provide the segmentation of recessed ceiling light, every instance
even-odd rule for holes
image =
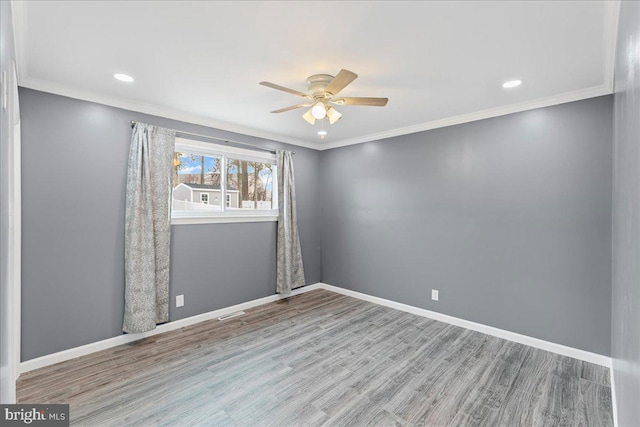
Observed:
[[[519,80],[512,80],[506,82],[501,86],[504,88],[513,88],[521,85],[523,81]]]
[[[120,81],[130,83],[134,81],[133,77],[130,76],[125,74],[117,73],[115,75],[114,73],[114,78]]]

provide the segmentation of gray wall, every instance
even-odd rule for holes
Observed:
[[[285,147],[295,151],[294,164],[296,175],[298,217],[307,284],[321,280],[321,264],[319,218],[319,152],[312,150],[259,139],[26,89],[21,89],[23,144],[23,226],[22,359],[26,360],[121,334],[124,291],[124,195],[128,154],[131,132],[130,121],[135,120],[177,129],[238,140],[270,147]],[[273,294],[275,290],[275,258],[276,222],[196,225],[172,226],[171,299],[170,319],[175,320]],[[174,303],[177,294],[185,294],[185,307],[176,308]],[[212,271],[218,272],[216,279],[211,279]]]
[[[640,2],[621,2],[615,71],[614,116],[614,175],[613,220],[613,273],[612,296],[612,351],[614,380],[619,426],[637,426],[640,420],[640,210]]]
[[[322,152],[321,202],[323,282],[604,355],[610,355],[612,136],[612,96],[607,96]],[[430,301],[431,288],[440,290],[440,302]]]
[[[300,229],[308,284],[320,281],[598,353],[610,354],[611,256],[609,242],[611,238],[612,97],[603,97],[323,152],[294,147]],[[123,301],[123,233],[124,189],[131,119],[275,147],[281,144],[21,88],[23,128],[23,360],[120,335]],[[171,321],[272,294],[275,277],[275,222],[173,226],[171,296],[185,294],[185,308],[170,307]],[[429,299],[431,288],[440,289],[440,303]],[[211,271],[219,271],[219,280],[211,280]]]
[[[15,403],[15,374],[12,367],[13,361],[11,354],[14,350],[12,343],[12,329],[14,325],[13,318],[14,312],[10,296],[7,265],[9,242],[8,235],[9,225],[8,196],[7,187],[12,178],[9,174],[9,162],[8,157],[11,134],[10,129],[14,123],[11,108],[4,110],[0,105],[0,403]],[[0,6],[0,71],[6,72],[8,89],[13,86],[12,76],[15,59],[13,31],[11,17],[11,6],[9,2],[1,1]],[[8,106],[14,101],[10,90]],[[2,87],[2,78],[0,74],[0,87]]]

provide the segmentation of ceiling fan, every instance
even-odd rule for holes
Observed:
[[[311,107],[303,116],[306,121],[313,125],[316,120],[328,119],[329,123],[333,124],[343,116],[331,105],[366,106],[385,106],[389,98],[358,97],[338,97],[337,94],[358,77],[356,73],[343,69],[335,77],[327,74],[316,74],[307,78],[308,93],[302,92],[265,81],[259,83],[259,84],[305,98],[306,102],[272,111],[271,113],[280,113],[300,108]]]

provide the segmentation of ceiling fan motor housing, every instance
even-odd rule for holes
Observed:
[[[332,94],[325,92],[325,88],[335,77],[327,74],[317,74],[311,76],[307,78],[306,82],[308,86],[309,91],[314,99],[321,99],[330,98]]]

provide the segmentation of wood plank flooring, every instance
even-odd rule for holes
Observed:
[[[317,290],[248,310],[246,315],[223,321],[213,320],[23,374],[18,383],[18,400],[24,403],[70,403],[72,425],[88,426],[521,426],[612,426],[612,408],[608,369],[602,367],[323,290]]]

